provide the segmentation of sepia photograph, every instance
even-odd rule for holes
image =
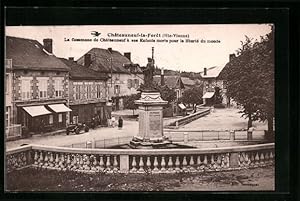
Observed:
[[[5,156],[4,163],[6,192],[108,192],[191,191],[215,192],[226,191],[275,191],[275,47],[274,42],[276,26],[272,23],[210,24],[90,25],[5,26],[4,44],[5,48]]]

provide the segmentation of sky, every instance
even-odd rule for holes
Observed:
[[[118,51],[122,54],[125,52],[131,52],[131,60],[141,66],[147,65],[147,58],[152,56],[152,47],[154,47],[154,53],[155,65],[160,68],[184,71],[201,72],[204,67],[221,66],[226,64],[229,60],[229,54],[236,53],[236,50],[241,47],[241,41],[245,41],[245,36],[255,39],[260,40],[260,37],[265,35],[272,30],[269,24],[212,24],[208,25],[122,25],[64,26],[5,26],[5,35],[38,40],[42,45],[44,38],[53,38],[53,55],[65,58],[72,57],[76,60],[91,49],[96,47],[105,49],[110,48]],[[112,37],[111,35],[116,33],[121,34],[137,34],[126,37],[122,36],[118,37]],[[123,39],[123,42],[105,42],[104,39]],[[101,34],[99,36],[95,36],[90,33],[95,30]],[[72,39],[89,39],[92,41],[72,41]],[[147,40],[156,42],[141,42],[140,39]],[[131,41],[136,39],[138,42]]]

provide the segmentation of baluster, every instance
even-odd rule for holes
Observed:
[[[255,163],[255,160],[254,155],[255,155],[252,151],[250,159],[250,164],[252,167]]]
[[[148,155],[146,164],[147,166],[147,171],[151,171],[151,166],[150,155],[149,157]]]
[[[79,170],[83,170],[83,163],[84,165],[83,156],[82,155],[79,155]]]
[[[256,152],[255,159],[255,165],[256,167],[259,163],[259,159],[258,152]]]
[[[41,150],[39,160],[39,166],[42,166],[43,164],[43,155]]]
[[[34,158],[34,164],[37,165],[38,163],[38,159],[39,159],[37,151],[35,151]]]
[[[131,172],[136,172],[137,171],[136,166],[137,165],[135,156],[133,156],[132,159],[132,167]]]
[[[268,164],[270,163],[269,158],[269,153],[267,151],[265,154],[265,163]]]
[[[59,165],[61,169],[64,169],[64,163],[65,157],[64,159],[64,154],[61,154],[60,161],[59,160]]]
[[[204,164],[204,168],[206,171],[209,167],[208,166],[208,162],[207,155],[204,155],[204,159],[203,164]]]
[[[110,165],[111,166],[110,160],[110,156],[107,156],[106,165],[106,171],[107,169],[109,173],[111,169]]]
[[[56,153],[55,162],[55,167],[58,168],[59,166],[59,160],[58,153]]]
[[[270,161],[270,163],[273,164],[273,157],[274,159],[272,151],[270,151],[270,157],[269,155]]]
[[[166,166],[165,158],[166,157],[162,156],[161,163],[161,172],[165,172],[166,171],[165,164]]]
[[[174,171],[173,167],[173,163],[172,158],[173,157],[169,156],[168,165],[168,172],[173,172]]]
[[[195,164],[193,156],[190,157],[189,168],[191,172],[195,172],[195,167],[194,169]]]
[[[202,161],[201,163],[201,158],[199,154],[197,157],[197,170],[203,170],[204,167]]]
[[[143,173],[144,171],[144,165],[143,158],[144,157],[140,156],[139,167],[138,173],[139,171],[139,173]]]
[[[154,164],[153,162],[154,169],[153,167],[153,172],[158,172],[158,163],[157,156],[155,156],[154,159]]]
[[[90,156],[89,155],[86,155],[85,159],[86,157],[85,170],[91,170]]]
[[[214,169],[215,167],[215,163],[214,156],[212,153],[211,158],[210,165],[211,169]]]
[[[264,165],[264,156],[263,151],[260,155],[260,165]]]
[[[245,156],[245,165],[248,166],[249,166],[250,161],[249,160],[248,153],[246,153]]]
[[[239,160],[238,160],[240,168],[241,167],[245,166],[244,165],[244,158],[243,153],[240,153],[239,156]]]
[[[50,154],[49,165],[51,168],[54,166],[54,159],[52,151]]]
[[[43,167],[46,168],[47,168],[48,164],[48,159],[49,161],[48,156],[49,152],[46,152],[45,155],[44,159],[44,163]]]
[[[175,171],[178,172],[180,171],[180,165],[179,156],[176,156],[175,167]]]
[[[230,153],[227,153],[226,156],[226,167],[229,168],[230,166]]]
[[[114,166],[113,171],[116,172],[118,171],[118,165],[117,158],[116,154],[114,157],[113,168]]]
[[[220,168],[222,163],[221,159],[221,155],[218,155],[217,158],[217,163],[216,161],[217,169],[218,171],[219,169]]]
[[[100,156],[99,169],[100,171],[104,171],[104,163],[103,156]]]
[[[67,166],[66,164],[67,169],[71,169],[71,165],[70,154],[68,154],[67,157],[67,162],[66,160]]]
[[[186,156],[184,156],[183,159],[182,163],[182,167],[183,171],[187,171],[187,163]]]
[[[92,161],[92,166],[91,170],[95,172],[96,170],[97,172],[97,163],[98,165],[97,160],[95,155],[91,155],[91,158],[93,162]]]

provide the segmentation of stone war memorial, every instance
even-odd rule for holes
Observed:
[[[139,130],[138,135],[134,137],[130,143],[131,147],[136,148],[149,148],[165,146],[171,143],[163,134],[163,115],[162,111],[164,106],[168,102],[162,99],[160,93],[153,85],[154,60],[153,58],[148,58],[148,63],[146,69],[144,70],[145,82],[145,89],[142,89],[141,98],[134,103],[138,105],[139,113]]]

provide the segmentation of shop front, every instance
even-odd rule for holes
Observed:
[[[18,123],[21,124],[23,129],[25,133],[24,133],[26,136],[26,133],[34,134],[50,132],[62,129],[64,129],[66,125],[66,113],[71,111],[68,107],[63,104],[54,104],[50,105],[46,105],[26,106],[18,107],[17,111],[18,113]]]

